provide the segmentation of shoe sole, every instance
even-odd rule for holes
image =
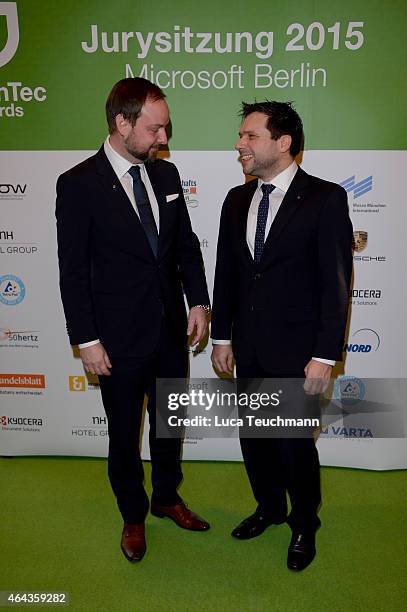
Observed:
[[[274,525],[278,525],[282,524],[286,522],[286,519],[279,521],[274,521],[266,526],[260,531],[259,531],[254,535],[243,536],[235,535],[233,531],[231,532],[231,536],[237,539],[244,540],[252,539],[261,535],[270,527]]]
[[[303,571],[305,569],[312,563],[316,556],[316,550],[312,557],[307,563],[305,566],[301,567],[290,567],[287,562],[287,568],[292,571],[297,572]]]
[[[128,556],[128,555],[122,546],[121,545],[121,549],[125,557],[129,562],[134,563],[140,562],[143,558],[145,554],[146,551],[144,551],[143,555],[139,558],[132,558]]]

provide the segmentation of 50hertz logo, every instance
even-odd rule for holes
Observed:
[[[0,52],[0,67],[6,65],[14,56],[17,50],[19,43],[19,27],[17,10],[17,6],[16,2],[0,2],[0,16],[6,16],[7,32],[7,39],[4,47]]]

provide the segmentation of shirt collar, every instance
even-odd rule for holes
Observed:
[[[104,143],[104,151],[115,172],[120,180],[129,170],[134,164],[133,164],[126,159],[115,150],[113,148],[110,143],[109,137],[108,135]],[[144,169],[144,164],[138,164],[142,172]]]
[[[280,173],[274,177],[272,181],[262,181],[260,178],[258,181],[258,189],[261,189],[261,184],[271,184],[281,191],[285,194],[287,192],[290,185],[298,169],[298,166],[294,160],[287,168]]]

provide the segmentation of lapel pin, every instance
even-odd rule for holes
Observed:
[[[112,187],[114,189],[116,189],[116,184],[113,184]]]

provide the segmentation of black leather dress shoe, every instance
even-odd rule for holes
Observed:
[[[271,524],[281,524],[285,522],[286,518],[276,519],[260,512],[255,512],[255,513],[242,521],[231,533],[232,536],[239,539],[250,539],[261,535]]]
[[[290,569],[296,571],[300,571],[306,568],[313,560],[316,554],[315,541],[315,533],[303,532],[293,532],[290,544],[288,549],[287,566]]]

